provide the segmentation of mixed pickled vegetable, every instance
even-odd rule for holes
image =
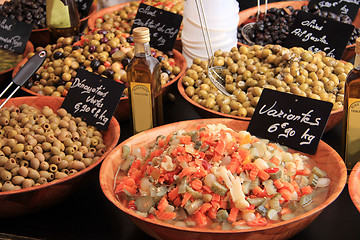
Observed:
[[[0,48],[0,73],[15,67],[22,59],[23,58],[22,54],[20,54],[3,49]]]
[[[312,209],[322,203],[327,196],[330,180],[324,171],[315,166],[309,157],[298,153],[292,153],[285,147],[267,140],[258,138],[245,131],[235,131],[221,124],[200,126],[194,131],[179,130],[166,136],[159,135],[151,146],[144,146],[131,148],[123,144],[122,154],[123,162],[120,167],[115,186],[115,191],[119,200],[128,208],[143,216],[163,221],[178,226],[229,230],[236,229],[243,229],[270,224],[290,219]]]

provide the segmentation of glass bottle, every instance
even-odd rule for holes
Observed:
[[[360,97],[360,38],[357,38],[355,46],[355,52],[356,54],[354,63],[354,67],[349,73],[346,80],[345,85],[344,105],[343,134],[343,149],[344,153],[343,157],[348,170],[351,170],[360,159]]]
[[[46,0],[46,23],[50,33],[50,41],[55,44],[59,37],[68,37],[76,35],[80,32],[80,19],[78,11],[76,5],[75,0]]]
[[[140,27],[133,29],[134,49],[135,53],[134,57],[126,68],[128,84],[128,93],[130,102],[131,118],[131,122],[134,134],[141,132],[159,125],[163,124],[163,112],[160,73],[161,67],[159,61],[152,56],[150,48],[150,33],[148,28],[144,27]]]

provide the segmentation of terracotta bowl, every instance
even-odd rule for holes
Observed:
[[[180,72],[176,77],[166,84],[162,86],[163,91],[163,95],[167,94],[169,92],[173,91],[173,88],[176,89],[176,84],[175,84],[182,76],[185,73],[187,65],[186,66],[186,61],[184,57],[181,53],[176,50],[173,50],[174,58],[176,65],[180,67],[181,71]],[[129,98],[127,97],[121,97],[120,101],[114,114],[115,117],[119,122],[128,120],[130,116],[129,115],[130,111]],[[26,63],[28,59],[23,59],[15,68],[13,72],[13,76],[17,75],[16,74],[22,66]],[[24,87],[21,87],[21,89],[30,95],[41,96],[43,96],[30,90]]]
[[[98,11],[94,14],[88,19],[88,27],[89,31],[91,31],[95,29],[95,23],[96,19],[105,15],[106,14],[121,10],[124,7],[130,5],[131,2],[127,2],[105,8],[102,9]],[[176,50],[181,51],[182,46],[180,38],[177,38],[175,42],[174,47]]]
[[[30,41],[34,44],[35,48],[40,46],[44,47],[50,43],[50,35],[49,30],[48,28],[44,28],[42,29],[34,29],[31,34],[30,37]],[[80,19],[80,24],[81,24],[80,28],[82,29],[86,27],[87,22],[90,17],[97,12],[97,4],[95,3],[93,3],[90,8],[88,15],[89,16],[83,17],[85,18]]]
[[[185,89],[182,83],[182,77],[178,82],[177,86],[180,93],[188,102],[194,106],[196,110],[202,117],[207,118],[225,117],[228,118],[236,119],[249,122],[251,119],[250,117],[246,117],[234,116],[232,115],[219,112],[213,110],[205,107],[199,104],[194,101],[185,93]],[[330,115],[326,126],[324,131],[328,131],[333,128],[342,120],[343,114],[343,109],[341,108],[342,109],[333,110]]]
[[[303,5],[308,5],[309,1],[284,1],[280,2],[268,3],[268,9],[273,8],[280,8],[284,7],[291,6],[295,9],[300,9]],[[249,8],[239,12],[239,26],[247,22],[250,16],[254,16],[257,12],[257,6],[255,7]],[[343,54],[341,59],[347,61],[351,60],[355,55],[355,44],[354,44],[346,46],[346,47]],[[352,24],[356,27],[354,28],[359,28],[360,26],[360,9],[357,15]],[[265,5],[261,5],[260,8],[260,12],[265,12]],[[240,44],[243,45],[245,44]]]
[[[232,230],[228,231],[220,230],[208,230],[174,226],[167,223],[152,220],[138,215],[125,207],[118,201],[114,191],[114,182],[116,175],[123,160],[121,157],[122,151],[122,146],[126,144],[131,147],[142,146],[154,141],[159,134],[166,135],[176,130],[184,129],[187,131],[194,130],[198,126],[202,124],[211,124],[222,123],[235,130],[247,130],[248,122],[231,119],[219,119],[202,119],[179,122],[155,128],[133,136],[123,142],[111,151],[102,164],[100,171],[100,183],[102,190],[107,198],[122,212],[126,214],[138,227],[155,239],[170,240],[182,240],[186,239],[207,240],[236,240],[240,239],[245,240],[249,239],[273,240],[286,239],[291,237],[305,228],[330,204],[337,198],[342,191],[346,183],[347,175],[347,171],[343,161],[336,151],[324,142],[321,141],[316,154],[311,156],[317,166],[326,171],[331,181],[329,196],[322,204],[310,211],[294,218],[290,220],[266,226],[243,230]]]
[[[349,176],[348,183],[348,188],[351,199],[358,210],[360,213],[360,162],[358,162],[354,167],[351,172]]]
[[[0,72],[0,82],[1,84],[4,80],[5,81],[9,80],[9,83],[12,78],[12,73],[16,66],[13,67],[2,72]],[[34,47],[33,45],[29,40],[26,45],[25,50],[23,54],[23,58],[26,58],[28,54],[29,53],[34,52]]]
[[[103,160],[108,153],[117,145],[120,135],[120,127],[115,118],[112,118],[108,130],[103,132],[104,142],[107,148],[106,153],[97,161],[88,167],[77,173],[65,178],[34,187],[19,190],[4,192],[0,192],[0,217],[4,218],[21,216],[27,214],[48,208],[61,202],[74,192],[84,183],[85,183],[90,174]],[[40,109],[45,106],[49,106],[54,110],[56,110],[61,106],[63,99],[59,98],[43,96],[42,97],[33,96],[29,97],[19,97],[10,99],[5,105],[5,107],[14,105],[15,107],[25,103],[36,108]]]

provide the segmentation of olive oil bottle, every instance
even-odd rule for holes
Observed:
[[[163,114],[162,97],[160,75],[161,66],[157,59],[152,56],[150,48],[150,33],[148,28],[144,27],[140,27],[133,29],[134,49],[135,53],[134,57],[126,68],[128,84],[128,93],[130,102],[131,118],[133,133],[135,134],[154,127],[163,124]]]
[[[76,35],[80,32],[80,20],[78,11],[76,5],[75,0],[46,0],[46,22],[49,29],[50,35],[50,39],[51,43],[55,43],[59,37],[68,37]]]
[[[354,67],[349,73],[346,80],[345,87],[344,103],[343,136],[343,146],[344,156],[343,156],[347,169],[351,170],[360,159],[360,38],[358,38],[355,45],[355,49],[356,57],[355,55]]]

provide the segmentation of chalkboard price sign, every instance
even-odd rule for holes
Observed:
[[[150,31],[150,45],[155,48],[165,52],[172,50],[174,46],[181,24],[183,17],[180,15],[151,6],[141,3],[140,3],[135,19],[133,23],[132,28],[133,29],[137,27],[148,27]]]
[[[289,33],[284,41],[283,46],[288,48],[295,47],[301,47],[315,53],[323,50],[328,56],[340,59],[351,35],[354,29],[354,25],[342,23],[328,18],[326,18],[302,11],[299,11],[294,21],[293,25],[289,28]]]
[[[108,79],[85,70],[79,69],[73,83],[70,88],[62,104],[62,108],[64,108],[75,117],[80,117],[88,124],[96,127],[101,130],[105,130],[109,127],[110,120],[114,113],[123,92],[125,88],[124,84]]]
[[[6,49],[20,53],[23,53],[25,49],[26,45],[31,33],[33,28],[32,24],[29,24],[24,22],[20,22],[14,19],[8,18],[7,18],[0,16],[0,48]]]
[[[332,109],[333,104],[329,102],[317,100],[292,94],[282,92],[269,89],[264,89],[255,110],[247,130],[252,134],[258,137],[265,138],[299,151],[310,154],[316,153],[318,145]]]
[[[308,4],[309,8],[314,6],[318,6],[320,10],[334,13],[338,15],[342,14],[347,15],[352,19],[350,20],[354,20],[358,12],[359,8],[360,1],[358,0],[325,0],[327,1],[321,0],[310,0]]]

